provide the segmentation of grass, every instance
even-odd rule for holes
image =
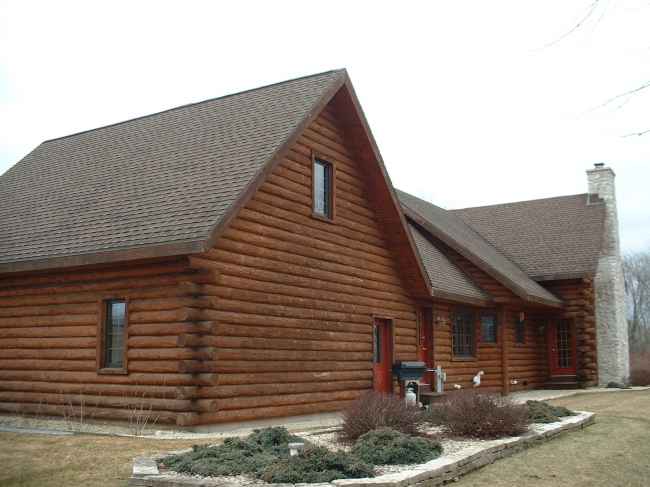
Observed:
[[[454,485],[459,487],[492,486],[519,486],[524,485],[534,487],[597,486],[647,486],[650,470],[647,454],[650,443],[650,391],[589,394],[549,401],[554,406],[564,406],[572,410],[587,410],[596,413],[596,423],[586,428],[516,454],[461,477]]]
[[[575,486],[646,486],[650,477],[650,463],[646,460],[650,440],[650,392],[617,392],[581,395],[548,402],[575,410],[586,410],[596,412],[598,421],[592,426],[519,453],[461,477],[455,486],[530,486],[534,487]],[[76,485],[87,487],[125,487],[132,468],[131,460],[135,456],[189,448],[198,440],[158,440],[142,438],[110,437],[76,433],[70,436],[57,436],[5,433],[0,432],[0,486],[65,487]]]
[[[186,449],[197,443],[197,439],[189,440],[157,440],[141,438],[103,436],[78,433],[66,436],[54,436],[39,434],[21,434],[0,432],[0,486],[59,487],[79,486],[90,487],[125,487],[132,470],[132,457],[154,453]]]

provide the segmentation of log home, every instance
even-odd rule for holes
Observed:
[[[416,306],[412,296],[429,292],[402,212],[346,72],[341,69],[196,104],[43,143],[2,176],[0,189],[2,246],[0,258],[0,410],[59,414],[62,405],[91,409],[95,418],[127,419],[143,396],[160,421],[187,426],[336,411],[369,389],[392,390],[391,362],[413,358],[416,351]]]
[[[431,296],[418,296],[418,356],[431,368],[439,365],[455,387],[471,387],[477,384],[500,388],[504,393],[533,387],[569,388],[593,386],[611,381],[624,382],[629,374],[625,301],[614,193],[614,172],[598,163],[595,169],[587,171],[589,192],[585,194],[450,211],[443,209],[402,192],[398,192],[415,243],[423,261],[431,287]],[[435,376],[426,375],[422,392],[425,401],[433,395]]]
[[[0,384],[0,411],[57,415],[83,408],[97,419],[128,420],[143,405],[159,422],[200,429],[217,424],[339,411],[367,390],[397,392],[389,370],[393,362],[421,358],[431,366],[439,365],[465,386],[478,369],[484,370],[483,381],[504,391],[546,385],[550,376],[548,337],[555,322],[571,323],[571,351],[581,364],[567,379],[594,385],[597,332],[593,316],[594,255],[588,257],[589,270],[567,275],[550,267],[548,283],[534,276],[498,242],[472,228],[472,210],[457,214],[434,208],[394,190],[345,69],[315,75],[191,105],[45,142],[0,177]],[[598,239],[591,250],[598,261],[604,205],[588,207],[591,237]]]

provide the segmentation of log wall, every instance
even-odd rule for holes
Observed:
[[[502,383],[502,354],[501,339],[497,344],[487,343],[482,343],[481,337],[482,333],[480,322],[480,316],[490,314],[497,315],[498,327],[502,326],[499,320],[498,309],[473,309],[466,306],[456,306],[444,303],[434,303],[434,367],[440,365],[447,374],[447,381],[445,385],[445,391],[452,390],[454,384],[459,384],[463,388],[472,387],[472,379],[481,369],[485,372],[481,379],[481,387],[488,387],[501,389]],[[473,313],[475,320],[475,336],[476,358],[472,359],[464,358],[453,358],[452,339],[452,315],[454,311]]]
[[[367,191],[363,169],[353,158],[334,109],[330,105],[313,123],[209,252],[189,257],[188,266],[194,269],[210,269],[220,274],[219,284],[202,286],[201,295],[212,298],[213,306],[202,309],[193,318],[218,322],[216,334],[201,337],[198,343],[215,351],[213,360],[194,364],[196,373],[216,373],[219,377],[218,384],[189,391],[193,396],[216,401],[218,411],[179,420],[200,424],[339,410],[373,387],[372,316],[391,318],[393,325],[394,360],[414,360],[417,352],[415,304],[406,291],[390,245],[386,239]],[[335,164],[335,218],[332,222],[312,217],[312,150]],[[178,390],[177,397],[185,397],[186,391]]]
[[[415,302],[410,298],[366,187],[364,169],[354,159],[335,109],[330,105],[316,119],[209,252],[156,261],[0,276],[0,411],[81,416],[103,419],[129,419],[134,410],[148,412],[159,422],[171,422],[183,426],[342,410],[354,398],[373,388],[372,324],[374,315],[393,320],[394,360],[416,360]],[[97,347],[101,300],[127,298],[126,374],[108,374],[98,370]],[[312,150],[335,164],[335,218],[332,222],[312,217]]]
[[[179,373],[179,362],[186,358],[205,355],[206,351],[201,349],[187,351],[176,344],[180,333],[196,334],[210,325],[178,321],[175,317],[180,306],[196,306],[202,304],[200,299],[187,295],[183,282],[213,282],[214,276],[210,273],[183,268],[179,258],[126,265],[80,268],[0,277],[0,411],[105,419],[132,419],[133,415],[151,412],[152,419],[162,422],[174,422],[178,413],[193,409],[209,411],[213,408],[210,402],[193,403],[175,398],[176,386],[211,385],[214,379],[211,374],[195,375]],[[127,298],[129,305],[128,339],[126,349],[128,374],[107,374],[98,372],[97,345],[102,300]]]
[[[554,281],[543,283],[547,288],[564,298],[568,304],[564,313],[557,315],[558,319],[573,321],[577,342],[576,351],[578,364],[577,375],[581,387],[589,387],[598,385],[597,349],[596,330],[597,324],[595,319],[594,298],[594,283],[592,278]]]

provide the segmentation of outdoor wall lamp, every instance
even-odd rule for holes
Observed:
[[[435,321],[435,323],[440,325],[441,326],[445,326],[446,324],[446,320],[444,316],[438,316]]]

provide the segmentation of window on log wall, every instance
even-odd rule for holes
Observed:
[[[481,317],[482,331],[482,343],[497,343],[498,339],[496,315],[485,315]]]
[[[519,316],[515,316],[515,343],[520,344],[525,344],[525,327],[524,320]]]
[[[125,360],[126,355],[127,323],[127,303],[126,299],[109,299],[103,301],[100,309],[101,316],[99,322],[100,324],[98,334],[98,372],[103,373],[126,373]]]
[[[453,320],[453,357],[458,358],[471,358],[475,357],[475,345],[474,322],[474,314],[459,312],[454,312],[452,316]]]
[[[334,203],[335,173],[334,164],[324,159],[319,155],[313,154],[313,212],[314,216],[324,218],[330,220],[334,220]]]

